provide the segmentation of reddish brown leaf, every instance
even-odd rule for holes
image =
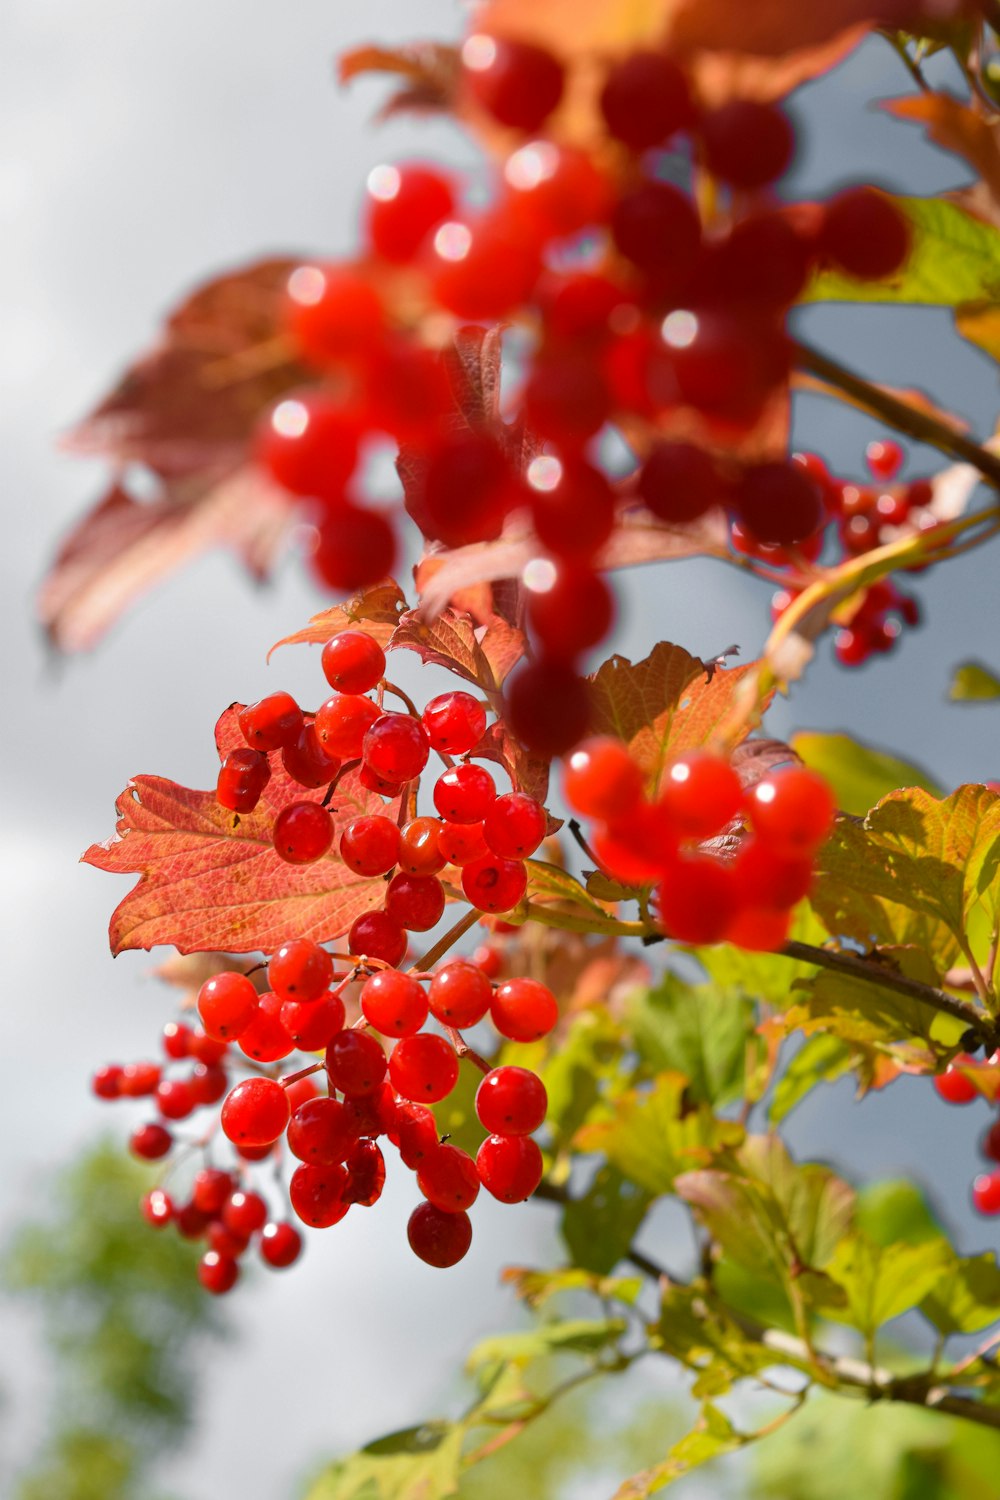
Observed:
[[[171,943],[183,954],[199,950],[270,951],[291,936],[327,941],[344,934],[357,916],[381,904],[382,883],[361,878],[342,864],[336,851],[341,825],[361,812],[384,812],[394,817],[397,807],[361,787],[354,772],[343,778],[332,804],[338,836],[329,855],[310,866],[293,866],[280,859],[273,850],[271,832],[277,811],[292,800],[322,801],[323,792],[303,790],[284,773],[279,757],[272,757],[272,777],[255,813],[240,817],[219,806],[213,791],[194,791],[161,777],[137,776],[116,801],[119,818],[116,835],[104,844],[91,845],[81,859],[113,874],[138,874],[141,880],[117,906],[108,929],[113,953]],[[223,713],[215,729],[219,758],[244,741],[237,724],[238,704]]]
[[[510,670],[524,656],[526,643],[524,634],[497,616],[486,626],[477,626],[471,616],[447,609],[432,621],[426,621],[415,611],[404,614],[388,645],[390,649],[404,648],[416,651],[423,662],[442,666],[480,687],[488,695],[495,698]]]
[[[912,96],[886,101],[883,107],[898,118],[921,124],[931,139],[939,146],[962,157],[972,168],[985,185],[995,205],[1000,203],[1000,131],[995,120],[980,113],[947,93],[923,92]]]
[[[335,634],[346,629],[360,630],[371,636],[384,648],[395,631],[406,608],[406,601],[397,584],[391,579],[368,589],[342,604],[323,611],[312,617],[307,626],[275,643],[268,654],[268,659],[281,646],[301,643],[324,644]]]
[[[458,49],[440,44],[422,43],[395,49],[369,44],[352,50],[339,57],[338,76],[342,84],[369,73],[390,74],[406,80],[405,84],[393,94],[378,113],[378,118],[384,119],[405,110],[422,112],[447,111],[452,107],[459,70]]]
[[[51,642],[62,651],[90,649],[138,597],[198,554],[214,546],[228,545],[238,551],[255,577],[267,577],[292,517],[285,497],[255,468],[243,468],[203,490],[192,483],[184,488],[196,491],[188,503],[179,503],[175,485],[159,501],[139,502],[116,484],[65,538],[38,593],[37,612]]]
[[[654,785],[668,757],[684,751],[709,744],[717,727],[732,710],[734,697],[744,679],[756,671],[757,663],[715,672],[709,681],[702,661],[675,645],[661,641],[647,658],[635,664],[617,654],[606,661],[592,678],[592,725],[594,732],[614,734],[627,742],[632,753]]]

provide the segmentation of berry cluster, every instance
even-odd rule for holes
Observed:
[[[423,1200],[410,1217],[407,1233],[413,1252],[432,1266],[448,1267],[462,1258],[471,1244],[470,1209],[482,1186],[499,1201],[516,1204],[530,1196],[542,1178],[542,1154],[532,1135],[544,1121],[548,1098],[539,1077],[513,1064],[493,1067],[466,1046],[460,1031],[489,1020],[501,1038],[530,1042],[550,1033],[559,1015],[552,991],[533,979],[513,977],[494,986],[487,972],[496,965],[496,949],[485,949],[483,961],[451,960],[429,974],[365,961],[338,975],[330,951],[304,938],[280,945],[266,965],[267,989],[261,992],[247,973],[228,969],[203,982],[196,999],[201,1028],[173,1022],[163,1036],[167,1061],[209,1055],[188,1079],[164,1078],[162,1066],[149,1062],[100,1068],[92,1084],[101,1099],[153,1097],[160,1119],[137,1126],[129,1144],[145,1160],[209,1150],[218,1125],[232,1149],[233,1165],[225,1169],[206,1163],[194,1172],[188,1199],[177,1203],[162,1186],[146,1195],[141,1211],[154,1228],[173,1223],[182,1235],[207,1241],[198,1275],[211,1293],[227,1292],[238,1279],[238,1262],[256,1236],[260,1256],[268,1266],[289,1266],[301,1253],[301,1236],[292,1223],[270,1215],[266,1196],[247,1181],[253,1163],[278,1160],[283,1146],[296,1162],[286,1189],[293,1215],[311,1228],[331,1227],[354,1205],[371,1206],[379,1199],[386,1176],[381,1140],[389,1140],[416,1178]],[[447,1099],[458,1079],[460,1056],[469,1056],[484,1074],[476,1096],[476,1115],[486,1135],[474,1157],[441,1137],[431,1106]],[[173,1123],[222,1099],[221,1110],[197,1142],[177,1143]],[[345,999],[360,1011],[349,1026]],[[234,1083],[231,1070],[240,1067],[244,1076]]]
[[[1000,1120],[996,1120],[980,1139],[980,1150],[983,1157],[992,1164],[989,1170],[976,1174],[972,1185],[972,1202],[977,1211],[986,1216],[1000,1215]],[[968,1053],[961,1053],[933,1081],[936,1092],[945,1102],[955,1105],[967,1105],[985,1097],[984,1093],[968,1075],[968,1068],[978,1073],[984,1065]],[[1000,1054],[995,1053],[986,1060],[985,1066],[991,1069],[1000,1064]]]
[[[873,483],[867,485],[835,478],[817,454],[795,454],[794,459],[819,487],[824,507],[825,524],[791,556],[787,549],[750,544],[735,523],[731,533],[734,547],[768,565],[768,570],[787,568],[787,580],[772,598],[772,618],[778,619],[810,581],[809,564],[821,560],[831,566],[846,557],[859,556],[898,537],[904,529],[933,529],[940,522],[929,507],[934,496],[931,482],[924,477],[895,483],[904,459],[903,449],[894,441],[882,440],[867,445],[866,460]],[[861,597],[850,620],[835,633],[835,654],[840,664],[853,667],[893,648],[904,626],[917,626],[921,620],[919,604],[887,578],[872,584]],[[918,564],[909,571],[922,570],[928,564]]]
[[[699,100],[682,66],[665,52],[639,51],[608,68],[600,95],[601,131],[588,151],[544,134],[563,94],[565,67],[544,48],[476,33],[463,45],[460,89],[466,102],[509,130],[512,140],[487,207],[470,207],[453,177],[423,164],[376,167],[368,180],[363,256],[358,262],[300,265],[289,278],[283,321],[297,354],[318,373],[315,386],[281,400],[262,422],[256,454],[273,479],[292,496],[309,503],[316,530],[315,569],[330,587],[353,590],[390,572],[396,543],[385,512],[360,503],[363,445],[374,434],[405,447],[406,507],[427,539],[450,548],[493,540],[515,514],[531,525],[539,555],[526,572],[529,623],[542,650],[512,683],[509,710],[515,731],[540,754],[564,753],[587,731],[587,698],[575,665],[609,631],[614,597],[598,570],[601,554],[624,510],[637,502],[666,526],[688,525],[716,506],[727,509],[743,546],[812,547],[826,522],[823,489],[810,469],[785,458],[745,463],[739,446],[787,389],[792,355],[784,322],[814,269],[826,264],[860,278],[879,279],[897,272],[909,253],[909,227],[889,199],[867,187],[848,189],[824,204],[782,204],[770,192],[794,155],[793,127],[779,107],[743,98],[712,108]],[[458,424],[443,346],[457,322],[493,324],[519,322],[529,336],[511,427],[480,411]],[[641,458],[630,485],[615,489],[597,441],[613,427]],[[673,183],[696,172],[717,182],[719,210],[706,222],[691,191]]]
[[[667,937],[699,946],[727,940],[751,951],[775,951],[787,940],[792,908],[809,892],[815,851],[830,832],[836,809],[829,785],[816,773],[802,766],[789,766],[761,779],[746,791],[729,762],[709,752],[689,752],[668,763],[655,798],[644,796],[644,775],[621,740],[601,737],[585,741],[568,759],[564,782],[566,799],[575,810],[598,821],[590,834],[594,855],[604,871],[628,887],[653,887],[652,913]],[[725,833],[736,835],[732,857],[726,859],[701,846]]]

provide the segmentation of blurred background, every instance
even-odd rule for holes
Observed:
[[[254,588],[230,554],[210,553],[146,598],[90,656],[54,661],[34,621],[34,594],[61,534],[105,482],[100,467],[60,454],[57,441],[155,335],[161,315],[201,278],[272,252],[345,252],[367,171],[381,160],[424,155],[472,168],[474,149],[447,123],[405,117],[371,126],[385,89],[375,80],[337,88],[332,59],[352,44],[456,37],[464,12],[453,0],[369,0],[364,7],[305,0],[136,7],[121,0],[7,0],[0,23],[0,461],[8,529],[0,558],[6,732],[3,745],[2,900],[5,1009],[0,1066],[0,1242],[9,1247],[19,1225],[48,1216],[53,1227],[20,1246],[7,1280],[43,1287],[44,1296],[6,1298],[0,1352],[0,1493],[46,1500],[68,1488],[17,1486],[53,1431],[60,1388],[39,1310],[68,1338],[58,1359],[88,1363],[103,1325],[74,1315],[73,1266],[116,1294],[100,1313],[122,1326],[151,1315],[125,1303],[134,1250],[130,1217],[98,1243],[76,1239],[99,1180],[130,1204],[137,1190],[128,1165],[68,1169],[108,1128],[126,1136],[122,1115],[110,1122],[88,1090],[94,1066],[151,1055],[172,1000],[150,972],[166,954],[109,956],[107,917],[127,886],[75,863],[82,849],[114,831],[113,799],[134,772],[159,772],[196,787],[214,782],[213,724],[222,707],[283,686],[313,696],[317,663],[301,650],[265,666],[266,649],[325,603],[291,552],[268,588]],[[290,1276],[260,1275],[214,1312],[231,1333],[219,1342],[202,1332],[186,1262],[159,1265],[167,1303],[140,1338],[152,1386],[148,1402],[131,1388],[141,1446],[167,1449],[154,1491],[190,1500],[243,1493],[261,1500],[290,1496],[323,1458],[447,1406],[453,1370],[472,1341],[516,1316],[497,1276],[504,1263],[554,1263],[559,1254],[548,1209],[478,1204],[475,1251],[445,1278],[414,1260],[404,1242],[412,1185],[393,1178],[377,1214],[353,1214],[331,1235],[316,1234]],[[797,728],[846,729],[922,764],[946,786],[1000,776],[1000,710],[946,704],[951,666],[971,655],[1000,666],[995,557],[987,549],[916,581],[927,624],[859,672],[834,668],[828,650],[768,723],[783,738]],[[930,1189],[968,1252],[995,1246],[995,1230],[967,1207],[976,1154],[971,1116],[940,1104],[927,1083],[907,1081],[856,1106],[848,1084],[820,1089],[794,1114],[788,1133],[794,1150],[876,1175],[910,1176]],[[787,191],[817,195],[852,177],[923,195],[962,182],[962,167],[870,104],[911,88],[907,74],[886,43],[873,39],[838,70],[794,99],[803,145]],[[954,337],[945,312],[839,307],[798,313],[800,333],[879,382],[924,387],[986,437],[997,419],[996,366]],[[623,621],[612,647],[636,658],[662,637],[708,655],[734,640],[751,659],[767,634],[768,588],[715,564],[689,563],[623,576]],[[807,397],[796,408],[795,445],[819,450],[841,475],[861,474],[864,445],[881,432],[862,415]],[[548,1478],[539,1492],[595,1499],[612,1491],[613,1467]],[[626,1390],[618,1414],[642,1428],[639,1458],[664,1450],[663,1433]],[[727,1479],[692,1478],[688,1496],[742,1492],[741,1467]],[[113,1471],[102,1470],[88,1495],[118,1496]],[[910,450],[907,476],[936,468],[934,455]],[[178,1342],[165,1369],[157,1341],[167,1327]],[[669,1251],[670,1222],[657,1226],[650,1249]],[[931,62],[928,75],[947,84],[947,63]]]

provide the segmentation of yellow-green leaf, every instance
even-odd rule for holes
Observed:
[[[956,702],[973,702],[994,700],[1000,697],[1000,680],[993,671],[974,661],[968,661],[955,668],[949,692],[949,698]]]
[[[934,796],[942,796],[942,788],[923,770],[899,758],[858,741],[846,734],[803,731],[795,735],[790,743],[805,764],[825,776],[832,788],[840,811],[863,817],[885,795],[903,786],[917,786]]]

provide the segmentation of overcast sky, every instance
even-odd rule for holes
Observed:
[[[9,1224],[38,1203],[51,1170],[113,1120],[87,1094],[88,1073],[101,1061],[146,1056],[170,1007],[144,954],[109,960],[105,923],[125,885],[75,863],[84,845],[113,832],[113,799],[133,772],[157,771],[198,786],[213,781],[212,725],[222,706],[282,686],[314,696],[317,664],[302,650],[265,667],[265,649],[322,604],[291,557],[270,589],[255,592],[228,555],[209,556],[148,598],[94,655],[51,669],[32,621],[32,594],[62,530],[100,490],[101,467],[60,456],[54,444],[153,335],[160,315],[200,277],[274,251],[343,251],[366,172],[381,159],[425,153],[471,162],[472,150],[447,125],[399,121],[376,132],[365,126],[383,91],[368,81],[343,94],[332,84],[332,56],[358,41],[455,36],[461,8],[444,0],[370,0],[366,6],[217,0],[149,7],[113,0],[6,0],[0,25],[0,448],[7,531],[0,559],[6,730],[3,746],[4,1047],[0,1050],[0,1213]],[[458,1354],[510,1314],[510,1299],[495,1287],[501,1264],[556,1256],[547,1212],[478,1204],[476,1251],[445,1278],[415,1262],[404,1243],[411,1184],[398,1183],[374,1214],[355,1213],[328,1237],[317,1235],[301,1268],[260,1282],[238,1307],[242,1342],[207,1366],[200,1431],[169,1477],[188,1500],[245,1492],[260,1500],[285,1500],[294,1475],[319,1457],[434,1411]],[[967,654],[999,662],[994,556],[973,556],[917,583],[930,625],[907,636],[896,658],[847,674],[822,661],[769,722],[778,735],[800,727],[852,729],[925,763],[946,785],[998,776],[998,712],[944,706],[949,667]],[[967,1184],[977,1165],[970,1117],[939,1105],[927,1084],[907,1083],[855,1110],[848,1088],[823,1091],[798,1112],[792,1133],[800,1151],[863,1161],[871,1173],[916,1171],[936,1184],[972,1249],[992,1246],[993,1231],[966,1210]],[[873,43],[799,102],[806,140],[793,185],[814,193],[854,175],[924,194],[961,180],[957,163],[923,146],[918,133],[862,106],[908,86],[888,48]],[[996,368],[950,336],[945,314],[833,308],[803,314],[799,326],[815,341],[881,381],[928,387],[984,435],[996,420]],[[750,658],[766,633],[766,591],[720,566],[693,564],[629,580],[617,648],[638,657],[662,636],[703,653],[736,639]],[[25,1322],[13,1319],[0,1356],[0,1383],[8,1392],[4,1466],[19,1458],[42,1410]],[[875,424],[812,400],[802,403],[796,439],[853,473]],[[248,1440],[259,1411],[281,1442],[262,1448]]]

